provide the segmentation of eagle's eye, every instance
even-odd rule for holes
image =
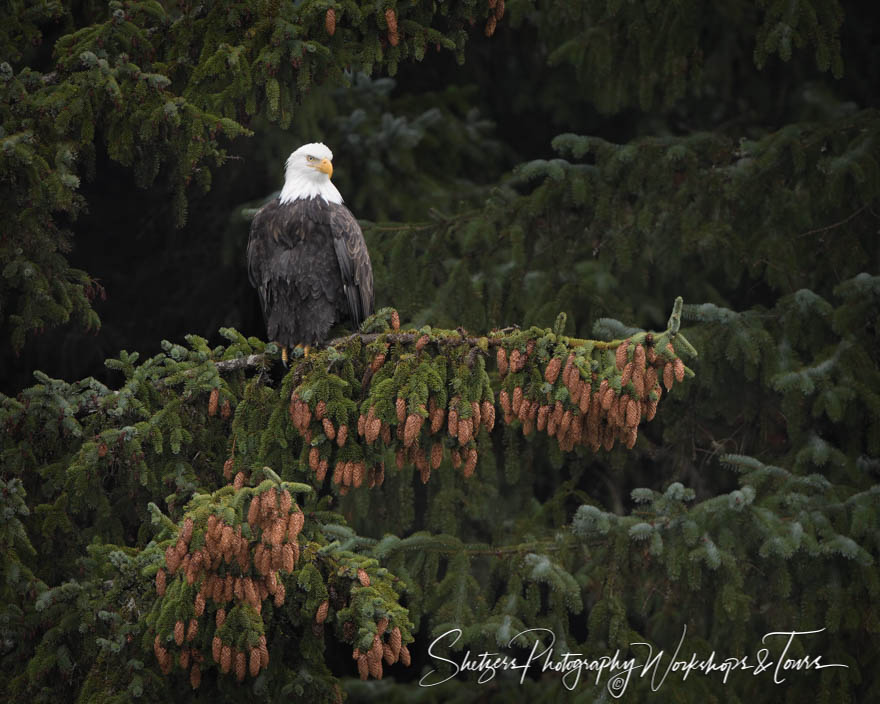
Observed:
[[[308,157],[307,155],[307,160],[310,162],[314,162],[318,160],[316,157],[309,155]]]

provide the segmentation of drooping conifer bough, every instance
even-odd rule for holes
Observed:
[[[258,292],[269,338],[282,346],[286,359],[286,349],[298,345],[322,345],[334,323],[349,320],[356,329],[373,311],[373,277],[370,259],[360,226],[343,202],[340,193],[330,180],[333,171],[331,150],[320,142],[300,146],[286,161],[285,182],[279,197],[261,208],[254,217],[247,250],[249,280]]]

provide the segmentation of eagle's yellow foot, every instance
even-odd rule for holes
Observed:
[[[307,358],[311,350],[311,346],[307,345],[298,344],[295,349],[296,353],[295,356],[300,357]]]
[[[286,367],[288,366],[288,351],[286,346],[282,346],[281,349],[281,356],[283,365]]]

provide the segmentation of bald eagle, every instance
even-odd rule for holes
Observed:
[[[249,280],[258,292],[269,339],[281,345],[285,363],[288,348],[302,345],[305,349],[325,342],[333,324],[347,320],[356,328],[373,312],[373,278],[370,258],[361,229],[331,180],[333,155],[330,149],[320,142],[300,146],[287,158],[284,185],[279,196],[262,207],[252,221],[247,251]]]

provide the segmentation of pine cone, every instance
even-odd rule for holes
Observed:
[[[296,560],[296,554],[292,543],[286,543],[282,548],[282,563],[281,567],[284,571],[289,573],[293,571]]]
[[[233,483],[233,485],[236,491],[240,490],[244,486],[245,480],[245,475],[243,472],[239,471],[235,476]]]
[[[626,426],[631,428],[637,426],[639,422],[641,414],[641,408],[639,403],[633,399],[630,398],[626,406],[626,413],[625,422]]]
[[[215,618],[215,623],[218,630],[225,623],[226,613],[225,608],[219,608],[216,613]]]
[[[643,373],[636,368],[632,376],[631,383],[632,383],[637,397],[641,398],[645,395],[644,377]]]
[[[555,384],[562,366],[562,360],[557,357],[553,357],[548,363],[545,369],[544,376],[546,381],[551,384]]]
[[[205,598],[201,592],[198,592],[195,598],[194,607],[194,613],[196,617],[201,617],[204,612],[205,606],[206,605]]]
[[[229,672],[232,664],[232,647],[225,643],[222,647],[220,660],[221,672],[225,674]]]
[[[510,354],[510,370],[515,373],[521,370],[524,364],[524,361],[521,353],[518,348],[514,348]]]
[[[331,441],[335,439],[336,435],[336,430],[332,422],[329,418],[324,418],[322,421],[322,425],[326,438]]]
[[[304,513],[300,510],[295,510],[289,514],[287,521],[287,532],[288,540],[295,541],[304,526],[305,518]]]
[[[386,360],[386,354],[383,352],[376,355],[373,359],[370,366],[372,373],[376,373],[384,364]]]
[[[244,679],[247,669],[245,652],[235,651],[235,672],[236,678],[240,683]]]
[[[637,439],[638,431],[637,427],[634,426],[627,429],[624,436],[623,441],[625,445],[628,449],[632,449],[635,444]]]
[[[280,608],[283,604],[285,600],[286,592],[284,585],[281,583],[279,583],[274,596],[273,602],[276,608]]]
[[[231,416],[231,405],[229,399],[225,399],[223,403],[221,409],[221,416],[224,420],[228,420]]]
[[[673,363],[673,369],[675,380],[679,382],[679,383],[684,381],[685,373],[685,367],[683,362],[680,358],[676,358]]]
[[[378,437],[382,428],[382,423],[380,419],[375,417],[368,420],[366,424],[365,433],[365,439],[368,444],[372,444]]]
[[[667,391],[671,390],[674,384],[674,375],[675,377],[674,367],[673,363],[668,362],[664,365],[663,372],[663,383]]]
[[[432,434],[436,434],[441,430],[445,420],[445,413],[443,408],[434,408],[430,415],[431,423],[430,430]]]
[[[578,404],[579,409],[582,415],[586,415],[589,411],[590,407],[590,402],[592,394],[590,384],[583,383],[582,386]]]
[[[499,22],[501,20],[505,12],[505,0],[497,0],[495,7],[495,16]]]
[[[370,586],[370,578],[367,572],[362,568],[358,568],[357,573],[357,577],[359,581],[362,586],[366,587]]]
[[[249,664],[249,672],[252,677],[257,677],[261,668],[261,655],[258,647],[252,647],[250,651]]]
[[[411,663],[411,658],[407,646],[403,645],[400,649],[399,656],[399,660],[403,665],[408,667]]]
[[[550,407],[542,404],[539,408],[537,415],[537,421],[536,426],[538,431],[542,432],[546,429],[549,417]]]
[[[644,347],[640,344],[636,345],[633,357],[633,361],[636,369],[641,370],[646,366],[646,352]]]
[[[388,7],[385,11],[385,16],[387,27],[389,32],[397,32],[397,17],[395,11]]]
[[[447,417],[447,429],[450,436],[454,437],[458,437],[459,414],[456,408],[450,407]]]
[[[260,503],[258,497],[253,497],[250,502],[248,509],[247,520],[248,524],[253,528],[257,526],[260,518]]]
[[[166,573],[164,569],[160,568],[156,573],[155,582],[156,589],[158,596],[163,597],[166,591]]]
[[[484,427],[490,432],[493,430],[495,421],[495,407],[490,401],[484,400],[481,405],[481,418],[483,421]]]
[[[328,461],[326,458],[321,460],[319,464],[318,469],[316,473],[316,478],[319,482],[323,482],[326,476],[328,468]]]
[[[615,361],[617,369],[623,370],[627,362],[629,340],[624,341],[617,347],[615,355]]]
[[[369,666],[366,655],[361,654],[357,659],[357,664],[359,676],[361,680],[367,680],[369,673]]]
[[[260,654],[261,660],[261,668],[267,668],[269,663],[269,654],[265,640],[265,636],[261,636],[261,641],[259,647]]]
[[[468,452],[467,459],[464,466],[463,475],[466,478],[470,478],[474,473],[478,457],[477,449],[471,448]]]
[[[397,310],[392,310],[390,318],[391,328],[396,331],[400,329],[400,319],[399,314]]]
[[[221,653],[223,644],[219,636],[215,635],[212,640],[212,656],[215,662],[219,663],[221,658]]]
[[[398,659],[402,643],[402,636],[399,627],[395,626],[392,630],[389,640],[390,645],[393,652],[395,661]]]
[[[351,485],[358,489],[362,485],[366,474],[366,468],[363,462],[355,462],[353,466]]]
[[[334,8],[329,8],[326,13],[325,18],[325,28],[328,35],[333,36],[336,30],[336,14]]]
[[[467,445],[471,438],[473,433],[473,418],[464,418],[459,420],[458,425],[458,441],[462,446]]]
[[[442,462],[443,454],[443,448],[442,443],[436,442],[431,446],[430,457],[430,466],[432,470],[437,470]]]
[[[326,620],[328,614],[329,608],[329,600],[324,600],[319,606],[317,610],[315,618],[315,622],[319,624],[323,624]]]
[[[198,663],[193,663],[190,673],[190,681],[192,689],[196,689],[200,686],[201,680],[201,672],[200,667]]]
[[[174,638],[175,642],[179,647],[184,643],[185,627],[183,621],[179,620],[175,623],[174,632]]]
[[[219,388],[213,388],[210,393],[209,399],[208,410],[208,415],[213,417],[217,414],[219,401]]]
[[[430,339],[427,334],[422,334],[424,335],[420,336],[415,345],[416,351],[421,351],[428,343]]]
[[[180,533],[180,538],[185,544],[189,544],[192,536],[194,524],[192,518],[186,517],[184,520]]]
[[[413,445],[419,434],[424,420],[419,414],[410,414],[406,420],[404,432],[404,446],[409,447]]]
[[[625,366],[622,373],[621,378],[621,388],[623,389],[629,383],[632,378],[634,366],[632,362],[628,362]]]
[[[372,659],[368,658],[368,669],[369,675],[376,679],[382,679],[383,671],[381,658],[376,659]]]
[[[569,410],[565,410],[559,423],[558,434],[564,437],[566,436],[569,430],[572,420],[572,415]]]
[[[514,387],[511,407],[512,411],[515,416],[519,414],[519,411],[522,403],[523,397],[523,391],[521,386]]]
[[[341,424],[337,432],[336,441],[338,447],[343,447],[346,441],[348,432],[348,426],[345,424]]]
[[[499,346],[496,352],[496,361],[500,377],[504,377],[508,372],[508,368],[509,368],[507,355],[505,349],[499,345]]]

